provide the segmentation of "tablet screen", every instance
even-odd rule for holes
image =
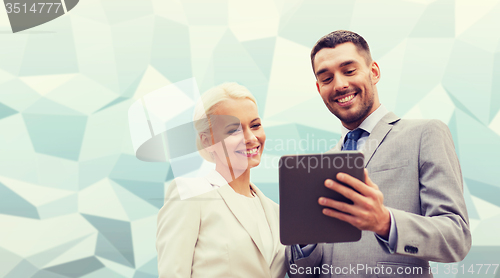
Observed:
[[[344,151],[335,153],[300,155],[287,155],[281,157],[279,167],[280,225],[280,239],[283,244],[288,245],[296,244],[327,243],[358,241],[361,237],[361,231],[348,223],[322,214],[323,207],[318,202],[319,197],[324,197],[353,204],[350,200],[335,191],[325,187],[324,183],[327,178],[337,181],[336,176],[339,172],[346,173],[364,182],[364,157],[362,153],[357,151]]]

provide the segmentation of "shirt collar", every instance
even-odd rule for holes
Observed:
[[[376,125],[386,114],[390,112],[387,108],[381,104],[378,108],[367,117],[357,128],[360,128],[366,131],[371,134],[373,130]],[[342,125],[341,124],[341,129],[342,135],[341,139],[344,143],[344,139],[347,133],[351,131]]]

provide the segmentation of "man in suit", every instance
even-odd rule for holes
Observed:
[[[461,172],[450,132],[445,124],[437,120],[409,120],[401,119],[380,104],[376,85],[380,79],[380,67],[372,59],[368,45],[364,39],[356,33],[339,30],[326,35],[317,42],[311,53],[311,60],[318,90],[326,106],[342,122],[342,138],[333,150],[361,150],[365,157],[365,183],[341,172],[336,179],[357,189],[357,192],[331,180],[325,180],[325,186],[338,192],[353,201],[352,205],[325,198],[318,199],[319,204],[325,207],[323,211],[325,215],[343,220],[362,230],[362,239],[356,242],[287,246],[285,259],[290,277],[333,277],[337,275],[345,277],[432,277],[428,261],[447,262],[461,261],[467,254],[472,243],[464,198]]]

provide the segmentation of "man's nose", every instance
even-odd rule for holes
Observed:
[[[349,86],[349,85],[346,78],[344,78],[341,76],[336,76],[334,79],[334,88],[335,92],[340,92],[346,90]]]

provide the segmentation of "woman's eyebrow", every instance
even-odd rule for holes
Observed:
[[[225,126],[226,129],[227,127],[235,125],[238,126],[241,124],[239,123],[232,123]]]

